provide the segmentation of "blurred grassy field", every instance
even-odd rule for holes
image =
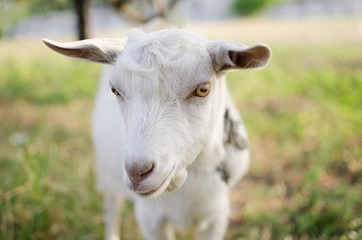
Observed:
[[[358,20],[334,22],[335,30],[324,31],[317,23],[310,30],[301,22],[294,35],[288,30],[277,30],[277,34],[293,35],[292,39],[275,38],[270,21],[265,28],[261,22],[247,31],[223,34],[223,30],[232,27],[223,25],[209,27],[195,26],[196,30],[212,38],[222,37],[242,41],[244,35],[248,44],[260,41],[268,43],[273,51],[273,59],[268,68],[261,71],[232,72],[228,76],[229,85],[249,131],[252,162],[249,173],[238,185],[231,195],[234,213],[226,239],[362,239],[362,168],[361,163],[362,149],[362,49],[361,26]],[[0,49],[0,239],[102,239],[103,233],[102,198],[94,189],[93,156],[90,135],[90,114],[102,66],[96,64],[67,59],[52,53],[38,42],[27,41],[21,42],[1,41]],[[126,203],[122,216],[122,240],[141,239],[132,212],[132,203]],[[361,27],[343,37],[344,32],[352,26]],[[311,32],[300,39],[293,39],[304,31]],[[178,235],[178,239],[193,239],[188,236]],[[280,23],[275,23],[275,29],[284,29]],[[322,26],[332,27],[324,22]],[[336,34],[336,38],[327,35]],[[261,34],[263,28],[268,30]]]

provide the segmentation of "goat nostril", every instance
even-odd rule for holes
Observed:
[[[152,164],[151,164],[145,168],[143,173],[140,174],[140,177],[144,179],[145,178],[152,172],[155,166],[153,162]]]
[[[148,164],[140,165],[135,165],[127,166],[126,164],[126,169],[130,179],[136,189],[137,184],[138,184],[147,178],[153,171],[155,167],[155,164],[153,163],[146,163]]]

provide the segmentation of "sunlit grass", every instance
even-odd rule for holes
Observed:
[[[252,161],[249,173],[231,195],[234,213],[226,239],[357,239],[361,234],[362,221],[360,216],[362,203],[361,185],[362,105],[362,59],[362,44],[341,45],[335,44],[295,46],[291,45],[272,45],[273,57],[270,67],[261,71],[234,72],[228,75],[228,82],[249,132]],[[94,185],[93,154],[90,136],[90,118],[94,96],[101,71],[101,65],[63,58],[52,53],[38,44],[1,42],[0,47],[0,160],[0,239],[102,239],[103,233],[102,196],[96,192]],[[122,239],[141,239],[132,212],[132,203],[126,203],[122,216]]]
[[[38,43],[33,45],[21,42],[16,43],[8,42],[3,42],[0,46],[2,53],[2,57],[0,61],[2,71],[0,71],[0,89],[1,101],[7,101],[22,100],[38,104],[60,104],[67,103],[76,99],[89,99],[94,96],[98,82],[97,80],[100,74],[101,65],[95,65],[91,67],[85,62],[79,61],[73,61],[50,54],[45,54],[45,47],[41,45],[40,39]]]

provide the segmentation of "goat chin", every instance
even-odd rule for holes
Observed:
[[[170,184],[168,186],[166,191],[169,192],[170,192],[182,186],[182,185],[185,181],[187,177],[188,173],[187,173],[186,169],[182,169],[178,171],[177,171],[171,180]]]

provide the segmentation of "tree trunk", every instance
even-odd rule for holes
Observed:
[[[88,38],[88,24],[87,26],[88,18],[88,12],[89,0],[74,0],[75,5],[76,9],[77,18],[78,32],[78,39],[81,40]]]

